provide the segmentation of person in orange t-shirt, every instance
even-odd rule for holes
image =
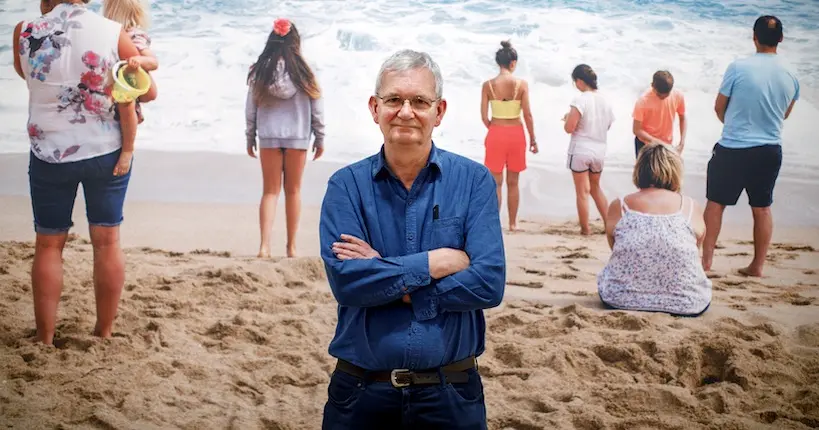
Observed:
[[[633,132],[635,136],[635,155],[639,154],[640,149],[647,144],[658,143],[673,145],[673,126],[675,114],[679,116],[680,136],[680,142],[675,148],[681,155],[685,145],[686,131],[685,104],[683,95],[678,91],[673,91],[674,79],[669,71],[657,71],[653,76],[653,81],[650,90],[645,92],[636,102],[633,113]]]

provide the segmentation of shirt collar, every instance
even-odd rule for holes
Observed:
[[[375,179],[384,172],[389,174],[395,176],[390,170],[386,162],[384,151],[384,146],[382,145],[381,149],[373,164],[372,175],[374,180]],[[432,141],[432,143],[429,157],[425,168],[435,166],[439,173],[439,175],[442,171],[440,151]]]

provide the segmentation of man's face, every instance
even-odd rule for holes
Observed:
[[[416,146],[423,145],[430,141],[433,129],[440,124],[446,110],[446,100],[437,100],[435,89],[435,81],[433,73],[424,67],[400,72],[386,72],[382,78],[381,87],[378,94],[370,98],[369,107],[374,120],[379,126],[384,136],[385,144],[392,145],[405,145]]]

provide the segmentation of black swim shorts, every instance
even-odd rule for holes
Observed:
[[[727,148],[717,143],[712,150],[712,156],[708,164],[706,194],[708,200],[727,206],[731,206],[736,204],[743,190],[746,190],[750,207],[768,207],[772,205],[774,188],[782,163],[782,152],[781,145],[765,145],[740,149]]]

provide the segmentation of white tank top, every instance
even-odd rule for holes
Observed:
[[[47,14],[29,22],[23,22],[19,41],[22,69],[29,88],[29,119],[27,125],[32,151],[38,159],[51,163],[74,162],[114,152],[121,147],[120,125],[114,118],[116,107],[110,95],[112,79],[110,69],[118,59],[118,43],[121,25],[90,11],[83,4],[60,4]]]
[[[683,198],[678,212],[671,214],[646,214],[629,209],[624,199],[621,199],[622,217],[614,228],[615,242],[609,262],[598,275],[598,292],[603,301],[617,308],[644,311],[658,311],[679,314],[698,314],[709,305],[712,295],[712,285],[702,267],[694,230],[690,223],[694,205],[690,198]],[[689,207],[687,216],[683,215],[683,204],[687,199]]]

